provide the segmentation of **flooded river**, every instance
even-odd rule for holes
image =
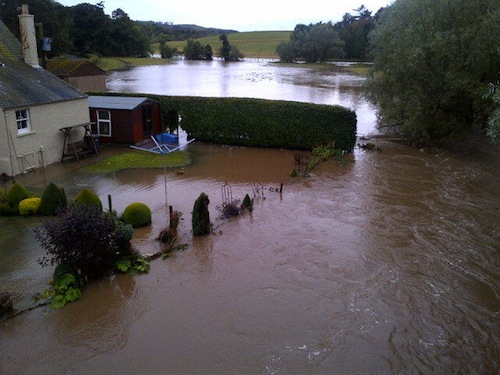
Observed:
[[[500,370],[500,254],[498,233],[500,225],[500,160],[485,153],[454,154],[443,151],[420,150],[377,139],[381,152],[367,152],[358,149],[341,163],[333,159],[315,168],[311,177],[288,177],[294,165],[293,151],[240,148],[194,143],[188,147],[194,162],[180,174],[168,170],[166,198],[163,170],[128,170],[106,175],[92,175],[79,170],[77,162],[48,168],[44,179],[41,171],[22,177],[33,190],[41,189],[47,179],[65,187],[70,198],[83,188],[91,186],[105,203],[107,194],[112,194],[114,208],[120,212],[132,201],[141,200],[153,208],[153,226],[134,231],[134,246],[143,253],[153,253],[161,247],[154,239],[166,225],[165,199],[184,215],[179,228],[181,240],[190,246],[167,259],[152,261],[150,274],[139,276],[118,276],[88,285],[82,300],[58,310],[37,309],[0,323],[0,374],[497,374]],[[43,289],[53,270],[40,268],[36,262],[42,252],[31,233],[38,219],[15,218],[10,220],[0,219],[0,288],[14,291],[18,308],[30,307],[30,296]],[[193,239],[190,230],[192,205],[201,192],[209,194],[214,235]],[[247,193],[255,199],[253,212],[231,220],[220,220],[218,208],[222,202],[221,186],[226,182],[231,186],[234,199],[242,199]],[[117,76],[111,76],[111,88],[119,85]],[[114,150],[104,150],[101,159]],[[282,195],[275,191],[283,183]]]

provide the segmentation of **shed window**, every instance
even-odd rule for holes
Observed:
[[[111,135],[111,116],[110,111],[104,110],[98,110],[97,113],[97,133],[101,136],[106,136],[110,137]]]
[[[18,134],[26,134],[31,132],[30,120],[29,115],[29,110],[25,109],[21,110],[16,110],[16,114],[17,130]]]

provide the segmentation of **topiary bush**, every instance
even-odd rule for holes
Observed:
[[[55,215],[58,210],[62,210],[66,208],[67,204],[67,199],[63,189],[51,182],[45,189],[41,197],[41,201],[39,211],[40,215],[51,216]]]
[[[80,192],[74,202],[78,205],[94,205],[98,207],[102,210],[102,203],[100,199],[97,195],[97,194],[92,191],[89,189],[85,189],[81,191]]]
[[[192,224],[193,234],[196,236],[200,236],[205,235],[210,233],[212,228],[211,229],[210,217],[208,207],[209,203],[210,203],[208,195],[202,192],[196,201],[195,201],[192,214]]]
[[[150,208],[145,204],[140,202],[136,202],[127,206],[123,213],[123,218],[124,222],[131,225],[135,228],[145,226],[150,224],[152,220],[152,214]]]
[[[28,198],[21,201],[18,206],[19,213],[24,216],[36,215],[39,210],[39,209],[41,202],[41,198],[37,197],[31,197],[33,198]]]
[[[20,202],[25,199],[30,197],[30,195],[27,189],[23,186],[17,182],[15,182],[9,189],[7,195],[7,201],[11,207],[16,208],[17,208]]]

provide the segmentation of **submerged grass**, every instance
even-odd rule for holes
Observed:
[[[186,151],[177,151],[170,153],[165,156],[148,152],[137,150],[109,157],[96,163],[90,165],[83,168],[83,171],[95,173],[110,173],[129,168],[159,168],[164,166],[164,160],[167,167],[179,167],[189,165],[191,162],[190,154]]]

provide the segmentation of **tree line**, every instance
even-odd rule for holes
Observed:
[[[193,25],[176,25],[166,22],[140,21],[133,21],[123,9],[119,8],[113,11],[110,17],[105,12],[104,0],[96,4],[82,3],[74,6],[66,7],[53,0],[7,0],[0,3],[0,18],[9,29],[13,33],[19,38],[19,32],[18,15],[21,4],[28,4],[30,11],[35,17],[35,24],[44,26],[37,29],[38,35],[43,30],[43,35],[54,39],[49,57],[53,57],[69,53],[79,55],[95,54],[103,56],[148,56],[151,52],[151,44],[163,41],[194,39],[210,35],[233,32],[232,30],[224,30]]]
[[[291,62],[302,59],[309,63],[321,62],[325,62],[329,60],[343,58],[351,60],[359,60],[363,61],[369,59],[369,48],[370,44],[368,38],[369,34],[374,27],[377,15],[372,16],[372,12],[367,9],[363,4],[357,9],[355,14],[348,13],[344,14],[342,20],[336,23],[328,22],[320,22],[316,24],[298,24],[292,33],[289,42],[283,42],[278,45],[276,51],[282,62]]]

